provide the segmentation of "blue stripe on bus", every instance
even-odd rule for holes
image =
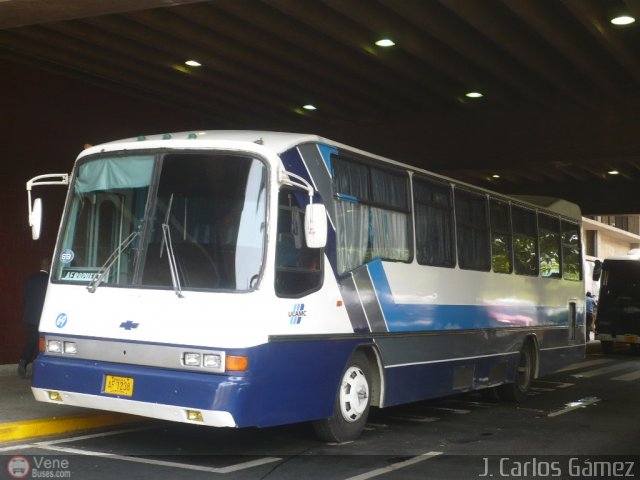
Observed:
[[[337,193],[336,196],[341,200],[356,204],[358,203],[358,198],[352,195],[350,195],[342,193]]]
[[[461,329],[470,329],[548,325],[563,326],[568,325],[568,307],[549,307],[529,305],[461,305],[407,304],[399,304],[395,302],[381,259],[376,259],[367,264],[389,332],[396,332]]]
[[[334,172],[331,160],[331,155],[338,155],[338,149],[332,146],[324,144],[317,144],[320,153],[322,158],[326,165],[329,172],[332,177],[334,176]]]

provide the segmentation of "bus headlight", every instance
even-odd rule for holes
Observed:
[[[65,354],[70,354],[74,355],[78,353],[77,344],[74,342],[67,342],[65,341],[63,345]]]
[[[199,353],[185,352],[183,356],[183,364],[186,366],[190,366],[197,367],[201,365],[201,354]]]
[[[203,357],[203,366],[207,368],[220,369],[222,368],[222,354],[205,354]]]
[[[48,340],[47,343],[47,352],[52,353],[62,353],[63,349],[63,342],[59,340]]]

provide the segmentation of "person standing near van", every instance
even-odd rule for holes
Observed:
[[[586,323],[585,327],[586,333],[586,338],[589,342],[591,332],[594,331],[594,309],[596,305],[596,302],[590,291],[588,292],[586,294]]]
[[[27,338],[18,363],[18,375],[22,378],[26,378],[26,373],[27,365],[32,362],[37,354],[38,350],[39,335],[38,330],[40,318],[42,312],[49,276],[50,261],[47,257],[41,260],[40,271],[29,276],[24,280],[23,305],[23,321],[26,325],[28,330],[27,334]]]

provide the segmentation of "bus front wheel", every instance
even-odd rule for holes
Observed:
[[[509,401],[514,401],[518,403],[522,403],[527,399],[527,395],[533,379],[535,362],[534,361],[535,353],[534,348],[531,342],[527,340],[524,344],[520,352],[518,363],[516,367],[514,382],[499,386],[499,393],[502,398]]]
[[[343,443],[357,439],[366,424],[371,402],[371,375],[369,363],[365,354],[361,352],[355,352],[350,359],[343,373],[336,397],[333,416],[326,419],[318,420],[313,423],[316,434],[322,439],[330,442]]]

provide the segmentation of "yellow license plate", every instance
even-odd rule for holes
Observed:
[[[110,394],[119,395],[131,397],[133,394],[134,383],[134,379],[129,377],[125,377],[109,375],[106,375],[105,380],[105,385],[104,392]]]
[[[634,336],[625,336],[624,338],[624,342],[627,343],[635,343],[636,341],[636,337]]]

